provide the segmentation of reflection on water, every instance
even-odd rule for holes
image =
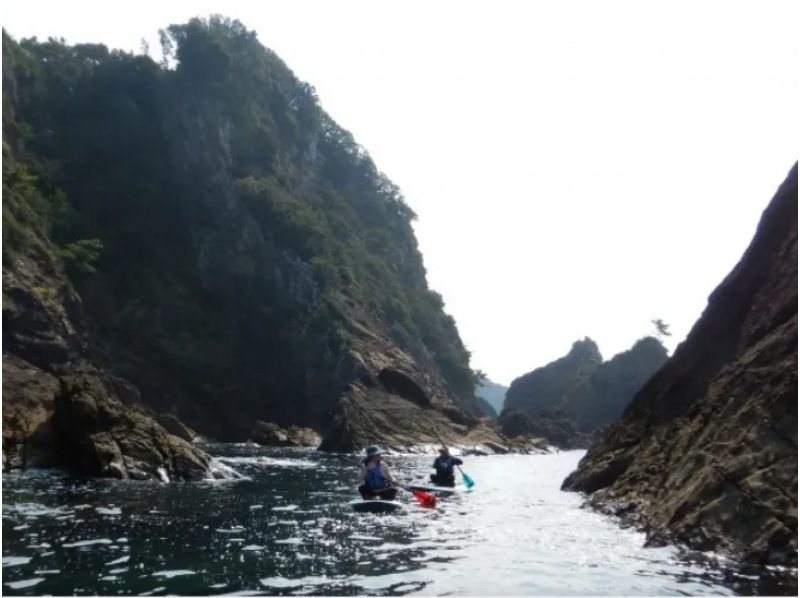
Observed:
[[[358,458],[295,450],[266,449],[250,445],[214,445],[210,450],[244,476],[243,480],[168,484],[103,480],[79,481],[54,471],[4,475],[3,512],[3,592],[9,594],[140,594],[144,595],[238,593],[293,594],[498,594],[503,595],[791,593],[793,588],[738,571],[723,569],[703,555],[687,556],[672,548],[642,548],[644,537],[582,507],[579,495],[558,491],[561,482],[583,453],[573,452],[539,456],[498,456],[467,459],[465,470],[478,482],[474,490],[440,499],[437,510],[421,509],[411,500],[405,513],[394,515],[352,514],[346,503],[355,497]],[[397,456],[386,458],[401,479],[418,482],[427,476],[430,457]]]

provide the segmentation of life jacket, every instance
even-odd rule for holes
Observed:
[[[384,475],[380,465],[367,466],[366,477],[366,483],[373,489],[382,489],[387,487],[388,483]]]
[[[434,466],[439,476],[448,477],[454,475],[454,465],[453,460],[449,457],[437,457],[434,463]]]

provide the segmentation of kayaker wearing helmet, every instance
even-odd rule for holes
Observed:
[[[450,455],[446,447],[439,448],[439,456],[434,461],[433,466],[436,470],[436,473],[430,475],[431,482],[437,485],[455,487],[454,467],[463,464],[461,460]]]
[[[396,483],[386,464],[381,462],[381,457],[382,451],[376,446],[369,446],[366,450],[366,456],[363,460],[362,473],[363,484],[358,489],[363,499],[369,499],[380,498],[384,500],[394,500],[397,493],[397,488],[390,487]]]

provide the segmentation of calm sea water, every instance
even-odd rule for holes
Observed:
[[[789,593],[797,589],[729,568],[722,568],[702,555],[680,554],[675,548],[643,548],[644,535],[618,527],[614,521],[581,507],[581,496],[559,491],[560,483],[579,461],[581,451],[537,456],[468,457],[464,470],[476,480],[475,490],[440,500],[437,510],[421,509],[411,498],[405,511],[396,515],[357,515],[346,504],[356,496],[357,457],[329,455],[308,451],[267,449],[249,445],[213,445],[211,450],[247,480],[173,484],[77,479],[49,470],[3,476],[3,594],[29,594],[351,594],[650,595],[764,593]],[[399,477],[407,481],[423,480],[433,458],[407,455],[386,458]]]

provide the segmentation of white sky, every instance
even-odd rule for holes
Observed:
[[[651,331],[650,319],[660,317],[672,325],[674,343],[682,340],[706,304],[707,296],[735,264],[753,236],[760,214],[798,155],[798,7],[797,1],[617,1],[481,2],[231,1],[43,2],[18,0],[3,5],[3,26],[14,36],[62,36],[69,42],[93,41],[137,51],[144,36],[157,49],[157,29],[196,15],[220,13],[242,20],[302,78],[316,87],[323,107],[369,151],[380,169],[399,185],[419,218],[416,229],[431,285],[443,295],[477,366],[501,384],[564,354],[575,339],[592,336],[607,359]]]

